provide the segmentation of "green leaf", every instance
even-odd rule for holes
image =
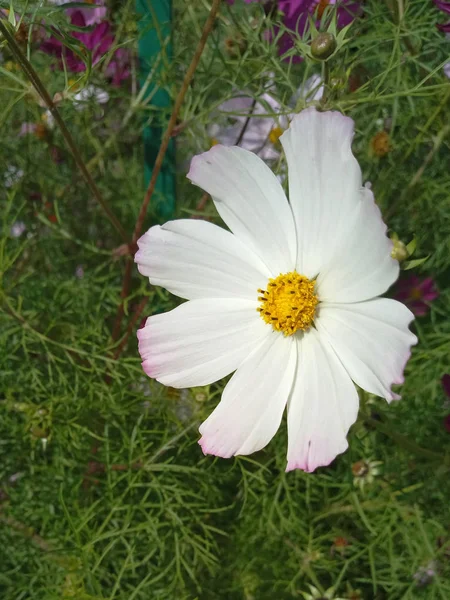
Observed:
[[[427,261],[430,256],[429,255],[425,257],[420,259],[416,259],[411,261],[407,261],[402,264],[402,270],[409,270],[417,267],[421,265]]]

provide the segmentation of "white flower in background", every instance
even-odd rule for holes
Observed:
[[[324,90],[322,79],[319,75],[315,74],[309,78],[302,84],[294,95],[291,103],[295,106],[297,102],[301,99],[303,99],[308,102],[318,101],[322,98]]]
[[[360,460],[352,465],[352,472],[354,479],[354,485],[358,487],[362,490],[364,490],[365,486],[373,483],[375,479],[380,473],[380,467],[383,463],[381,461],[369,460]]]
[[[41,116],[41,119],[48,129],[54,129],[55,125],[55,120],[50,110],[46,110]]]
[[[84,110],[91,101],[95,102],[97,104],[105,104],[109,101],[110,97],[107,91],[103,89],[93,85],[89,85],[82,89],[73,96],[73,104],[77,110]]]
[[[76,268],[75,272],[75,276],[79,279],[82,279],[84,276],[84,269],[82,265],[78,265]]]
[[[330,588],[323,593],[314,586],[309,584],[310,593],[302,592],[302,596],[303,596],[305,600],[346,600],[342,598],[338,598],[334,596],[334,588]]]
[[[390,387],[403,382],[403,371],[416,337],[407,329],[414,316],[404,305],[392,299],[379,298],[399,276],[399,262],[391,258],[392,242],[386,237],[386,227],[370,190],[363,187],[360,167],[352,153],[353,121],[337,112],[320,113],[310,107],[294,117],[289,129],[280,138],[288,162],[290,203],[274,173],[256,155],[238,147],[217,146],[193,159],[188,178],[210,194],[229,231],[202,220],[180,220],[152,227],[140,240],[135,260],[141,273],[172,293],[188,300],[172,311],[150,317],[138,334],[144,372],[166,385],[178,388],[208,385],[236,371],[224,389],[219,405],[200,428],[203,453],[226,457],[249,454],[265,447],[276,433],[287,406],[288,445],[287,470],[299,468],[309,472],[330,462],[348,447],[346,435],[357,417],[359,400],[354,384],[389,401],[399,397]]]
[[[230,113],[228,118],[229,124],[225,125],[217,123],[212,124],[208,129],[208,134],[214,143],[220,143],[227,146],[235,146],[239,140],[239,146],[257,154],[264,160],[277,160],[280,155],[280,148],[279,139],[292,118],[293,114],[277,116],[281,109],[279,102],[270,94],[262,94],[260,101],[255,101],[252,97],[244,96],[235,97],[221,104],[219,108],[222,118]],[[323,94],[323,85],[320,76],[314,74],[301,86],[291,100],[291,105],[295,105],[300,98],[310,101],[319,100]],[[271,113],[276,116],[266,116]]]
[[[4,184],[6,188],[10,188],[21,180],[24,175],[24,171],[18,167],[13,165],[8,165],[5,170],[4,175]]]
[[[280,152],[276,145],[282,132],[288,125],[287,117],[266,116],[270,111],[276,115],[281,109],[280,105],[270,94],[263,94],[260,101],[255,101],[252,97],[246,96],[235,97],[220,105],[219,109],[223,117],[226,113],[230,113],[228,118],[229,124],[222,126],[216,123],[212,124],[208,130],[208,134],[215,143],[219,143],[229,146],[234,146],[239,140],[239,146],[255,153],[265,160],[275,160],[280,156]]]
[[[24,222],[20,221],[16,221],[12,226],[10,232],[11,237],[16,238],[20,237],[26,230],[26,226]]]

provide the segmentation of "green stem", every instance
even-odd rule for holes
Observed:
[[[409,438],[393,430],[385,423],[369,417],[366,422],[392,439],[401,447],[415,454],[435,461],[439,461],[448,466],[450,466],[450,457],[441,454],[421,447],[414,442]]]
[[[322,75],[323,83],[323,94],[320,103],[324,108],[329,99],[330,91],[330,68],[327,60],[323,64],[323,71]]]
[[[7,24],[0,18],[0,32],[3,36],[16,60],[35,89],[51,113],[59,127],[76,163],[92,193],[95,198],[102,207],[112,224],[121,236],[124,241],[127,241],[127,235],[124,229],[103,198],[84,162],[70,132],[67,128],[56,106],[34,68],[26,57],[17,43]]]

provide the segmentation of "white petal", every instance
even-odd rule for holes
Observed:
[[[228,231],[205,221],[187,219],[168,222],[162,226],[154,226],[138,240],[139,251],[135,254],[135,261],[141,274],[149,277],[152,284],[162,286],[174,294],[187,299],[237,297],[257,300],[257,289],[266,287],[270,272],[257,256],[244,244]]]
[[[238,369],[225,388],[220,403],[211,415],[200,427],[201,438],[200,443],[204,453],[228,458],[234,455],[246,455],[261,449],[269,443],[279,427],[291,388],[296,364],[296,345],[293,337],[287,337],[270,329],[270,334]]]
[[[293,269],[295,265],[296,247],[295,229],[292,214],[281,184],[269,168],[259,157],[241,148],[216,145],[209,151],[193,158],[188,177],[195,184],[201,187],[212,196],[218,212],[233,233],[256,252],[275,276]]]
[[[261,318],[256,310],[258,303],[239,299],[190,300],[169,312],[148,317],[145,327],[138,331],[139,351],[143,360],[142,364],[146,374],[166,385],[178,388],[206,385],[216,381],[234,371],[272,330]]]
[[[297,256],[297,271],[309,277],[315,277],[327,258],[333,253],[335,244],[347,230],[348,214],[352,213],[359,200],[359,191],[362,185],[360,168],[351,151],[351,143],[353,135],[353,121],[337,112],[318,113],[314,108],[308,108],[294,117],[289,128],[280,138],[287,158],[289,178],[289,195],[296,226],[298,243]]]
[[[348,232],[335,251],[321,268],[317,281],[317,289],[319,297],[322,302],[357,302],[370,299],[383,294],[398,277],[399,273],[399,262],[391,257],[393,243],[386,235],[387,228],[382,219],[381,213],[374,200],[372,192],[365,188],[360,193],[361,199],[348,223]]]
[[[287,471],[298,468],[311,473],[318,467],[328,465],[339,454],[345,451],[348,446],[346,438],[349,429],[357,417],[359,400],[355,386],[327,342],[325,342],[315,329],[311,328],[301,337],[297,337],[298,349],[298,365],[294,385],[288,403],[288,460]]]
[[[408,326],[415,316],[401,303],[390,299],[378,298],[365,302],[350,304],[332,304],[320,305],[319,315],[315,323],[320,335],[327,339],[332,346],[350,376],[356,384],[367,391],[390,400],[401,398],[390,390],[391,385],[404,383],[403,371],[410,354],[410,347],[418,342],[416,336],[408,330]]]

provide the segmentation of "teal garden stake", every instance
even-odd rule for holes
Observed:
[[[144,129],[145,169],[145,179],[147,185],[151,177],[154,164],[165,128],[165,124],[168,120],[171,110],[171,99],[163,85],[158,84],[165,81],[164,70],[170,66],[172,55],[171,31],[172,13],[171,8],[172,0],[136,0],[139,32],[139,69],[141,86],[145,86],[148,76],[152,73],[151,83],[146,90],[145,96],[148,100],[149,116],[154,115],[149,126]],[[175,142],[171,140],[156,186],[152,199],[152,204],[158,216],[165,219],[173,216],[175,207]]]

